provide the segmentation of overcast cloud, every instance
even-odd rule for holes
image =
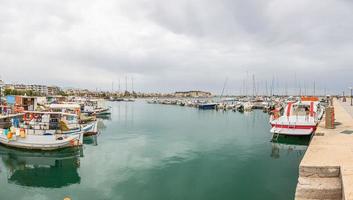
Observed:
[[[265,90],[266,80],[269,86],[273,79],[278,91],[283,91],[286,86],[296,92],[300,86],[312,90],[313,81],[316,80],[317,90],[340,91],[353,84],[353,3],[349,0],[192,0],[64,0],[57,1],[38,0],[0,0],[0,75],[6,82],[48,84],[70,87],[110,90],[114,80],[116,90],[120,79],[122,88],[125,88],[125,76],[129,76],[129,89],[133,76],[135,89],[139,91],[154,91],[171,92],[177,90],[200,89],[220,93],[226,78],[228,78],[226,93],[238,93],[244,90],[243,84],[244,80],[249,83],[248,89],[252,88],[252,75],[254,73],[259,90]]]

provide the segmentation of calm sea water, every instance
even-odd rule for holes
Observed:
[[[293,199],[297,180],[299,163],[305,151],[305,146],[271,143],[271,137],[268,121],[268,115],[260,111],[243,114],[230,112],[202,111],[193,108],[174,106],[147,104],[142,101],[133,103],[119,102],[108,103],[112,108],[112,117],[100,122],[101,134],[96,138],[86,139],[83,148],[76,150],[65,150],[57,152],[45,153],[21,151],[0,147],[0,199],[8,200],[25,200],[30,199],[43,200],[62,199],[67,196],[75,200],[113,200],[208,200],[247,199],[276,200]]]

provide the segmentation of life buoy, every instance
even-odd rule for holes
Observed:
[[[33,114],[28,114],[28,113],[24,115],[23,119],[26,121],[30,121],[34,118]]]

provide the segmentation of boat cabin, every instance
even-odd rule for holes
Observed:
[[[316,113],[318,109],[319,104],[318,102],[308,101],[300,101],[295,103],[291,102],[288,103],[285,112],[285,116],[289,117],[290,116],[308,116],[313,117],[318,113]]]
[[[15,104],[20,107],[24,107],[22,108],[26,111],[33,111],[37,109],[37,99],[36,97],[22,96],[16,96],[15,99]]]
[[[49,112],[25,111],[24,114],[23,118],[24,124],[22,128],[32,129],[43,130],[59,130],[66,131],[74,129],[80,128],[80,126],[78,122],[78,116],[75,114],[66,113],[62,112]]]
[[[50,110],[54,112],[63,112],[68,113],[75,114],[79,115],[81,110],[81,106],[79,104],[73,103],[64,103],[62,104],[53,104],[49,105]]]

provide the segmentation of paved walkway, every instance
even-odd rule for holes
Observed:
[[[342,106],[351,116],[352,118],[353,116],[353,106],[350,105],[351,101],[350,99],[347,99],[347,102],[343,102],[339,101],[339,102]]]

